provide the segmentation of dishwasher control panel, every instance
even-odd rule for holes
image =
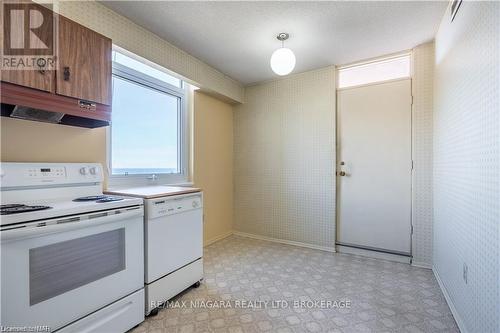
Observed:
[[[203,206],[202,201],[202,197],[201,193],[196,193],[198,194],[183,195],[151,199],[146,200],[146,206],[147,214],[148,218],[154,218],[162,216],[172,215],[196,209],[202,209]]]

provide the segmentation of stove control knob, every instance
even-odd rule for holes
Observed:
[[[90,174],[93,175],[97,175],[98,171],[96,167],[90,167],[89,170]]]
[[[81,175],[86,175],[88,172],[88,168],[86,167],[81,167],[83,168],[79,168],[81,169],[79,170]]]

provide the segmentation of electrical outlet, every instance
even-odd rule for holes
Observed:
[[[463,279],[466,285],[468,282],[468,267],[466,263],[463,263]]]

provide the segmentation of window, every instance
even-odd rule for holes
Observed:
[[[152,65],[137,57],[113,50],[113,102],[112,119],[110,131],[109,160],[111,174],[110,181],[111,185],[144,185],[156,181],[163,183],[179,183],[187,180],[186,107],[184,85],[182,81],[161,70],[157,65]]]
[[[180,88],[182,84],[181,80],[176,78],[157,68],[153,67],[156,64],[147,64],[143,62],[139,61],[117,51],[113,51],[113,62],[114,62],[135,70],[135,71],[143,73],[149,76],[170,84],[176,87]]]
[[[410,77],[410,55],[408,54],[398,56],[384,59],[377,61],[340,68],[338,72],[338,88],[343,88],[371,83],[403,78]]]

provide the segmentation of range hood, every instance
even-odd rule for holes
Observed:
[[[10,117],[29,120],[46,122],[53,123],[60,123],[63,118],[65,114],[60,112],[53,112],[42,110],[16,105],[13,109],[10,115]]]
[[[79,127],[94,128],[108,126],[111,119],[111,107],[109,106],[64,96],[4,82],[1,82],[1,116],[36,121],[46,122]]]

